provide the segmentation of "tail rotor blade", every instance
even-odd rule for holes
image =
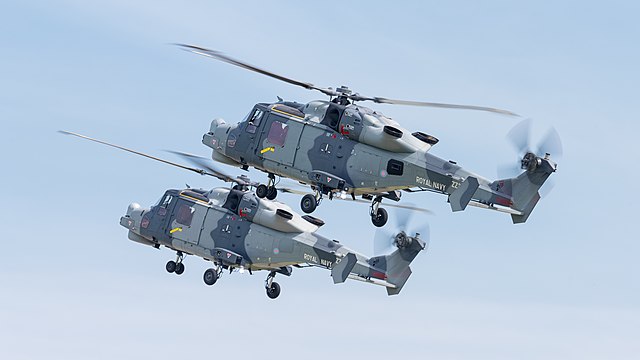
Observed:
[[[527,118],[514,126],[507,135],[507,139],[511,142],[512,146],[517,150],[518,154],[523,154],[530,150],[530,137],[531,119]]]
[[[393,243],[395,235],[393,231],[383,228],[379,228],[376,232],[374,237],[374,241],[373,245],[374,255],[378,255],[387,254],[393,250]]]
[[[401,209],[394,210],[396,223],[395,225],[394,225],[398,232],[401,231],[407,231],[413,216],[413,212],[407,209]],[[415,204],[406,204],[410,207],[415,207]]]
[[[562,157],[563,152],[562,143],[559,135],[555,128],[551,128],[540,143],[538,147],[539,155],[544,155],[542,154],[548,153],[553,156],[554,159],[558,159]]]

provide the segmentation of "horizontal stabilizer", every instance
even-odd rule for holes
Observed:
[[[538,192],[537,191],[523,210],[523,214],[521,215],[512,214],[511,216],[514,224],[522,223],[526,222],[526,221],[539,200],[540,200],[540,196]]]
[[[462,211],[466,208],[479,186],[479,183],[476,177],[468,176],[459,186],[459,187],[452,192],[449,197],[449,202],[453,212]]]
[[[352,253],[348,253],[341,261],[334,265],[331,271],[332,278],[335,284],[344,282],[347,278],[351,272],[355,265],[357,261],[356,255]]]
[[[408,265],[402,272],[398,274],[390,275],[387,281],[396,286],[394,287],[387,287],[387,292],[389,296],[398,294],[408,279],[412,272]]]

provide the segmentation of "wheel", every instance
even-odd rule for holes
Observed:
[[[184,273],[185,267],[183,263],[177,263],[175,269],[175,273],[178,275],[182,275],[180,274]]]
[[[268,200],[274,200],[277,196],[277,188],[276,190],[275,186],[270,186],[267,188],[267,192],[266,197]]]
[[[280,293],[281,289],[278,283],[276,282],[272,282],[270,287],[266,290],[267,295],[269,298],[274,299],[278,297]]]
[[[211,269],[207,269],[204,273],[203,279],[205,283],[206,284],[210,286],[216,283],[217,279],[218,279],[218,275],[215,269],[209,268]]]
[[[302,198],[301,203],[301,208],[303,212],[308,213],[306,214],[311,213],[315,210],[317,206],[317,202],[315,197],[311,194],[307,194]]]
[[[172,273],[176,271],[176,267],[177,265],[175,261],[169,261],[168,263],[167,261],[166,268],[167,272]]]
[[[380,227],[384,226],[387,222],[388,218],[388,214],[386,210],[383,208],[378,208],[376,215],[371,218],[372,222],[376,227]]]
[[[259,198],[263,198],[267,196],[268,194],[268,188],[266,185],[262,184],[261,184],[256,188],[256,194]]]

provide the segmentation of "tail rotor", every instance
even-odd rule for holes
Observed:
[[[404,209],[398,209],[394,211],[393,223],[377,230],[374,239],[374,255],[388,254],[397,248],[404,248],[410,246],[414,239],[418,238],[425,242],[425,249],[428,248],[430,232],[428,223],[422,218],[419,219],[420,223],[413,216],[414,212]]]
[[[534,171],[541,162],[542,158],[547,159],[553,158],[555,163],[559,160],[563,153],[562,143],[559,135],[555,128],[550,128],[543,138],[538,142],[537,146],[532,146],[531,141],[531,119],[525,119],[512,128],[506,136],[509,142],[517,152],[518,160],[513,163],[498,166],[497,172],[500,179],[514,178],[525,170],[530,172]],[[546,196],[556,184],[550,179],[541,190],[542,195]]]

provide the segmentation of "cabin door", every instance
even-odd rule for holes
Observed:
[[[256,155],[262,159],[271,160],[287,166],[292,166],[295,158],[304,124],[273,113],[270,113],[262,133],[260,144],[256,149]]]
[[[204,221],[209,207],[180,198],[174,207],[173,214],[171,221],[171,225],[166,229],[170,237],[188,242],[194,244],[198,244]]]

